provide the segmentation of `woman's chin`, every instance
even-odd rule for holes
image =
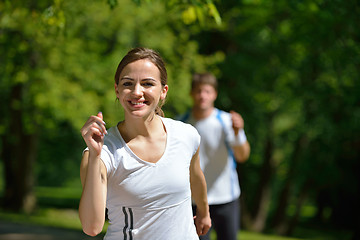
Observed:
[[[130,117],[133,118],[145,119],[149,118],[149,117],[154,115],[156,113],[153,111],[149,112],[147,111],[139,110],[133,111],[135,110],[128,112]]]

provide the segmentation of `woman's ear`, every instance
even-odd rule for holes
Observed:
[[[165,99],[168,91],[168,85],[165,85],[162,89],[161,96],[160,94],[160,99],[163,100]]]
[[[117,98],[118,99],[119,99],[119,95],[118,86],[115,82],[114,84],[115,93]]]

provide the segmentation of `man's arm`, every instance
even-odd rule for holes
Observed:
[[[246,138],[244,130],[244,121],[240,114],[234,111],[230,111],[232,121],[232,125],[234,132],[235,136],[235,140],[232,144],[231,143],[234,154],[234,158],[235,157],[237,162],[241,163],[246,162],[250,155],[250,145]]]
[[[247,161],[250,155],[250,145],[247,140],[246,142],[241,145],[237,146],[232,146],[232,147],[236,161],[240,163],[243,163]]]

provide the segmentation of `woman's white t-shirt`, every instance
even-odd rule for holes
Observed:
[[[109,240],[122,239],[131,240],[147,240],[151,239],[164,240],[198,240],[192,215],[190,181],[189,169],[190,163],[200,144],[200,136],[193,126],[167,118],[161,118],[167,132],[167,139],[166,146],[163,156],[155,163],[149,163],[137,157],[125,143],[117,127],[110,128],[105,138],[101,158],[107,168],[107,198],[106,205],[108,209],[109,226],[104,239]]]

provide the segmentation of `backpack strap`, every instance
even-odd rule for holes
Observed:
[[[233,160],[233,167],[236,168],[237,163],[232,149],[229,142],[227,140],[226,135],[225,138],[225,144],[228,151],[228,153],[231,157]],[[220,123],[222,127],[224,132],[226,133],[224,134],[227,135],[225,124],[222,118],[221,119],[221,114],[223,111],[218,109],[217,114],[216,116]]]
[[[236,170],[237,164],[233,151],[228,141],[227,140],[226,135],[229,133],[227,133],[225,125],[223,119],[221,118],[221,114],[223,111],[218,109],[217,116],[216,116],[222,126],[223,130],[225,133],[225,143],[228,153],[232,160],[232,168]],[[231,186],[231,191],[232,197],[235,197],[235,191],[233,182],[238,181],[238,180],[234,174],[232,172],[230,176]]]
[[[229,154],[233,160],[233,167],[236,168],[237,163],[232,149],[225,135],[225,144]],[[225,124],[221,116],[221,115],[223,111],[219,109],[217,109],[217,113],[216,117],[220,123],[225,134],[226,135],[228,134],[226,130]],[[189,120],[191,113],[191,109],[190,109],[183,115],[178,119],[183,122],[187,122]]]

